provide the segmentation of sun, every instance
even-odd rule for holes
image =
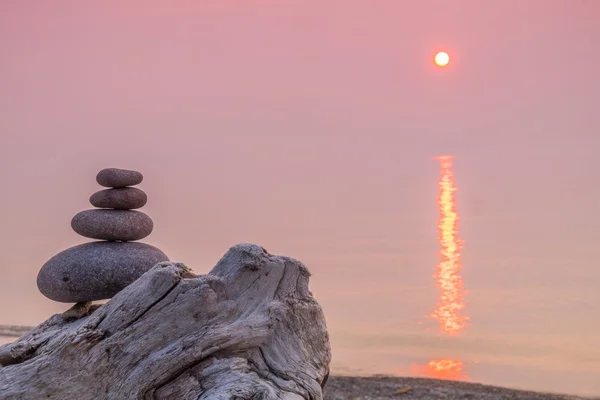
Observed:
[[[449,63],[450,59],[448,53],[444,52],[438,52],[435,56],[434,60],[436,65],[440,67],[444,67]]]

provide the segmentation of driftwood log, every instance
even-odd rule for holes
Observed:
[[[0,399],[202,399],[225,400],[236,399],[319,400],[327,377],[331,355],[323,311],[308,290],[309,272],[303,264],[291,258],[271,255],[260,246],[244,244],[232,247],[208,275],[196,276],[183,264],[166,262],[158,264],[100,308],[83,305],[62,315],[55,315],[14,342],[0,347]]]

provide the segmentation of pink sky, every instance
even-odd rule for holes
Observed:
[[[373,361],[365,364],[365,372],[404,368],[402,354],[434,356],[456,347],[460,357],[477,357],[494,366],[515,363],[543,364],[537,353],[551,358],[546,364],[578,373],[561,383],[545,371],[514,377],[500,368],[470,375],[485,381],[553,390],[600,393],[600,384],[584,374],[600,374],[600,354],[597,350],[600,267],[597,154],[600,150],[598,109],[600,50],[600,2],[568,0],[438,1],[368,0],[152,1],[108,1],[102,2],[5,0],[0,6],[0,211],[0,324],[34,324],[68,307],[43,298],[34,281],[41,265],[55,253],[86,240],[69,229],[72,216],[89,205],[97,171],[108,166],[137,169],[146,175],[142,187],[150,198],[145,210],[155,221],[155,232],[146,240],[200,273],[208,272],[231,244],[256,241],[273,253],[289,255],[303,260],[314,274],[310,285],[327,314],[337,369],[352,368],[368,351]],[[437,293],[431,276],[437,260],[436,206],[438,163],[431,158],[441,153],[454,155],[462,236],[466,243],[463,261],[471,326],[459,345],[437,346],[414,338],[424,332],[417,322],[434,308]],[[447,50],[453,59],[446,69],[436,68],[431,61],[437,49]],[[369,349],[374,342],[383,356]]]

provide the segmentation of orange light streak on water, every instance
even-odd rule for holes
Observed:
[[[438,321],[441,333],[451,336],[457,336],[468,324],[468,317],[461,313],[465,307],[464,299],[465,293],[460,272],[462,268],[461,263],[461,254],[462,242],[458,235],[458,224],[459,218],[454,194],[457,190],[452,169],[452,162],[453,156],[440,156],[435,158],[440,162],[441,171],[439,179],[439,193],[437,201],[440,215],[438,222],[438,237],[441,259],[436,268],[435,278],[440,294],[436,309],[429,317]],[[454,358],[432,359],[425,365],[412,364],[411,369],[413,375],[439,379],[460,380],[468,380],[465,363]]]
[[[459,334],[468,324],[468,318],[461,313],[465,306],[464,299],[465,293],[463,289],[462,277],[460,273],[461,267],[461,254],[462,242],[458,235],[458,225],[459,217],[456,206],[455,194],[456,188],[452,166],[453,156],[440,156],[435,158],[440,162],[441,171],[439,181],[439,195],[437,200],[440,216],[438,223],[438,236],[441,259],[437,266],[434,276],[441,293],[435,311],[429,316],[438,321],[442,333],[452,336]]]
[[[447,359],[436,359],[429,361],[425,366],[413,364],[411,368],[414,375],[437,379],[460,380],[465,381],[469,379],[464,368],[464,362],[449,358]]]

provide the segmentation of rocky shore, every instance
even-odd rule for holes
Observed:
[[[592,399],[582,397],[525,391],[503,388],[472,383],[422,378],[386,377],[339,377],[331,376],[326,384],[324,400],[456,400],[468,399],[479,400],[574,400]],[[598,400],[600,396],[593,399]]]

